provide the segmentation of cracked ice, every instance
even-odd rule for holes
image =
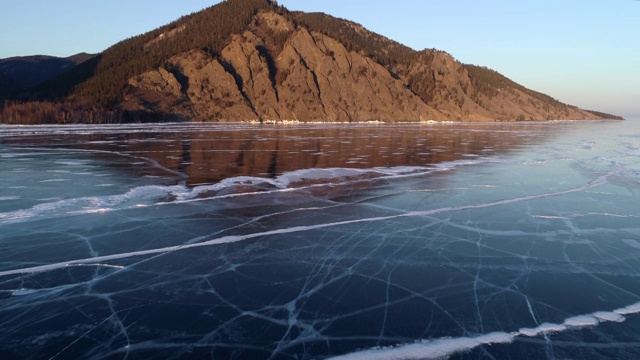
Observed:
[[[437,359],[455,356],[466,359],[611,358],[637,358],[640,354],[640,234],[638,200],[640,185],[640,128],[631,123],[588,123],[316,126],[259,127],[244,125],[190,125],[3,128],[0,137],[1,178],[4,187],[0,195],[0,357],[5,358],[78,358]]]

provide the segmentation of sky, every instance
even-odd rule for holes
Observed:
[[[489,67],[527,87],[547,94],[561,101],[587,109],[640,118],[640,1],[632,0],[404,0],[391,1],[368,0],[279,0],[280,4],[291,10],[318,11],[357,22],[371,30],[418,50],[433,48],[446,51],[461,62]],[[220,2],[216,0],[3,0],[0,16],[0,58],[40,54],[59,56],[69,56],[80,52],[97,53],[122,40],[151,30],[183,16]]]

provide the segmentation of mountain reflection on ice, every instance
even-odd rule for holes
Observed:
[[[640,186],[640,126],[627,122],[603,122],[512,124],[268,126],[175,124],[91,127],[0,127],[0,312],[0,358],[70,358],[361,359],[438,359],[638,358],[640,354],[640,210],[637,205]]]

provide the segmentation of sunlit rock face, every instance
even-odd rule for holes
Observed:
[[[329,126],[189,125],[179,124],[88,127],[0,127],[0,248],[0,358],[85,358],[416,359],[637,358],[640,326],[638,193],[640,181],[640,128],[632,121],[619,123],[453,124]]]
[[[169,58],[162,67],[129,78],[127,91],[120,107],[139,117],[143,114],[153,114],[157,118],[205,121],[280,121],[287,120],[341,122],[362,122],[375,120],[389,122],[437,120],[494,121],[565,119],[598,119],[595,114],[548,99],[538,97],[523,87],[510,85],[486,95],[473,81],[467,67],[445,52],[426,50],[416,54],[415,61],[385,67],[363,51],[350,51],[345,44],[334,38],[306,27],[291,15],[286,17],[274,12],[259,12],[245,31],[235,34],[218,55],[212,55],[198,48]],[[391,42],[361,27],[357,30],[374,41]]]

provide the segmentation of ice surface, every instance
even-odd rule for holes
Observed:
[[[639,358],[640,321],[640,233],[638,201],[640,186],[640,130],[634,122],[589,123],[283,126],[189,124],[51,127],[0,127],[0,325],[0,358],[87,358],[414,359]]]

